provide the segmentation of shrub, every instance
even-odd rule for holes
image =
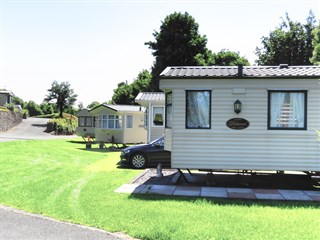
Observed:
[[[64,118],[54,118],[49,121],[49,124],[53,125],[53,131],[54,131],[56,135],[70,135],[74,134],[78,123],[77,117],[70,115],[64,114]]]

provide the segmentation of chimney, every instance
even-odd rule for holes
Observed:
[[[237,77],[243,77],[243,66],[242,65],[238,65],[238,70]]]

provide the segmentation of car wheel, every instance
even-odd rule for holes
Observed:
[[[132,167],[136,169],[140,169],[145,168],[145,167],[147,164],[147,159],[145,155],[141,153],[138,153],[134,154],[131,158],[131,163]]]

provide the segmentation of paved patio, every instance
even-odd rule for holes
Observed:
[[[138,184],[124,184],[114,191],[118,193],[141,194],[156,194],[174,196],[202,197],[216,198],[237,199],[264,200],[296,201],[311,201],[320,202],[320,191],[302,190],[261,189],[245,188],[236,188],[214,187],[188,186],[160,185]]]
[[[203,197],[210,198],[240,199],[261,200],[296,201],[311,201],[320,202],[320,188],[317,188],[320,178],[311,178],[302,174],[298,175],[255,175],[244,175],[224,173],[218,173],[214,174],[184,173],[188,183],[181,181],[181,177],[176,170],[164,170],[163,175],[160,177],[155,169],[147,169],[138,175],[129,184],[124,184],[114,191],[118,193],[141,194],[155,194],[171,196]]]

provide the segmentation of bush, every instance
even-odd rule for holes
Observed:
[[[23,117],[23,119],[27,119],[29,117],[29,113],[27,109],[23,109],[22,111]]]
[[[64,114],[64,118],[54,118],[49,121],[49,124],[54,126],[52,130],[55,132],[56,135],[70,135],[74,134],[78,123],[77,117],[70,115],[66,117],[66,114]]]

